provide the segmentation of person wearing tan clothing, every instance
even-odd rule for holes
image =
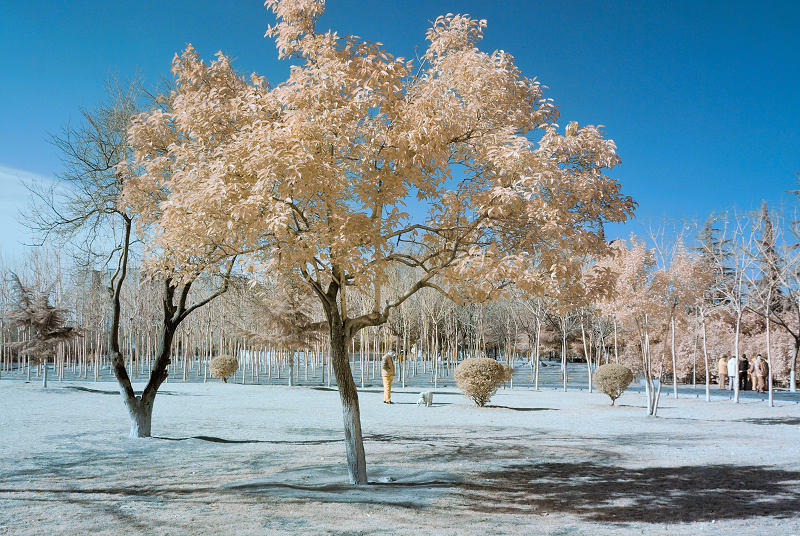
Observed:
[[[725,389],[726,382],[727,378],[727,356],[723,355],[718,361],[719,389]]]
[[[750,362],[749,371],[753,379],[753,386],[755,390],[762,393],[767,390],[768,382],[768,368],[767,364],[759,353],[758,357]]]
[[[770,366],[769,362],[766,360],[759,354],[757,358],[761,365],[761,380],[762,392],[766,392],[769,388]]]
[[[381,374],[384,390],[384,403],[388,404],[392,404],[391,399],[391,387],[395,373],[395,368],[393,360],[394,352],[390,351],[384,355],[381,368]]]

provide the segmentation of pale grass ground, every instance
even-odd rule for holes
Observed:
[[[38,385],[0,379],[0,534],[29,535],[62,534],[440,534],[575,534],[598,535],[641,534],[800,534],[800,404],[782,402],[770,409],[764,403],[665,399],[659,419],[646,417],[641,394],[626,393],[613,409],[604,395],[579,392],[500,390],[489,408],[474,408],[453,389],[438,390],[432,408],[416,407],[417,392],[394,392],[395,405],[384,405],[377,389],[360,393],[369,475],[373,485],[355,490],[346,484],[339,400],[335,391],[269,386],[167,383],[156,401],[153,434],[166,439],[128,440],[127,417],[118,395],[79,391],[71,387],[113,391],[115,383],[53,383],[45,393]],[[229,443],[187,438],[194,436],[221,438]]]

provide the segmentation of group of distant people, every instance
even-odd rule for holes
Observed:
[[[738,390],[755,390],[761,393],[765,393],[768,387],[769,364],[759,353],[755,359],[749,360],[744,352],[738,361],[739,381]],[[737,360],[735,356],[729,358],[724,354],[718,361],[719,388],[724,390],[727,382],[728,389],[733,390],[736,379],[737,365]]]

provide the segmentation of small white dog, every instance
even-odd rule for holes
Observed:
[[[432,406],[433,393],[429,391],[420,392],[419,397],[417,401],[417,406],[423,404],[427,407]]]

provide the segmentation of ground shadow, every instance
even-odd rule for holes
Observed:
[[[416,405],[421,407],[425,407],[424,405],[416,402],[394,402],[393,400],[392,405]],[[428,407],[441,407],[454,404],[451,402],[436,402],[431,404],[432,405]]]
[[[461,476],[446,472],[393,467],[373,466],[369,469],[369,485],[353,485],[346,482],[346,467],[342,464],[299,467],[271,475],[264,479],[235,482],[221,486],[224,492],[239,495],[243,494],[258,497],[276,497],[303,502],[314,501],[325,503],[341,503],[388,506],[415,509],[431,506],[435,498],[447,494],[451,494],[461,480]]]
[[[492,513],[535,514],[560,512],[579,515],[593,521],[664,523],[707,521],[729,519],[744,519],[768,516],[783,518],[800,516],[800,472],[763,467],[745,467],[729,465],[688,466],[633,469],[584,463],[546,463],[520,465],[478,474],[461,484],[461,493],[470,509]]]
[[[101,501],[108,496],[123,496],[143,499],[204,501],[211,497],[215,500],[239,501],[245,495],[327,503],[358,503],[409,508],[432,507],[441,496],[454,496],[462,509],[489,514],[572,514],[593,522],[669,524],[681,522],[708,522],[715,520],[773,518],[794,518],[800,515],[800,472],[764,467],[741,467],[730,465],[687,466],[632,469],[588,463],[545,463],[516,465],[488,472],[459,475],[428,472],[401,475],[393,468],[382,470],[374,468],[370,485],[353,487],[342,480],[346,469],[342,466],[306,467],[260,480],[232,483],[220,486],[171,485],[155,486],[138,485],[52,488],[0,487],[0,496],[8,494],[21,500],[41,501],[57,499],[73,502],[81,500]]]
[[[113,395],[120,395],[120,390],[104,390],[89,388],[81,386],[64,386],[63,389],[68,390],[72,390],[96,394]],[[200,395],[189,393],[181,393],[169,391],[159,391],[157,395],[176,396],[198,396]],[[141,396],[143,392],[139,391],[135,391],[136,396]]]
[[[540,411],[555,411],[555,408],[547,408],[529,407],[525,407],[521,408],[505,406],[493,405],[487,405],[486,408],[496,408],[507,409],[515,411],[527,412]]]
[[[398,443],[431,443],[440,442],[447,439],[441,435],[431,434],[433,435],[416,435],[382,434],[376,433],[374,434],[364,434],[363,438],[366,441],[385,442]]]
[[[755,418],[743,419],[739,422],[744,422],[752,424],[761,425],[800,425],[800,417],[766,417],[764,418]]]
[[[308,445],[315,445],[338,442],[342,442],[344,439],[329,439],[307,440],[264,440],[248,439],[240,440],[226,439],[212,436],[208,436],[198,435],[200,436],[182,437],[177,438],[161,436],[153,436],[153,439],[157,439],[171,441],[184,441],[192,439],[216,443],[233,444],[261,443],[270,444],[285,444]]]

